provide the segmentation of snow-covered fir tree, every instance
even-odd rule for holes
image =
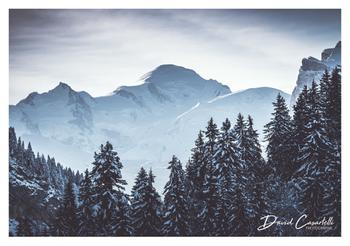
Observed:
[[[147,202],[148,206],[148,212],[150,228],[148,230],[148,235],[161,235],[161,231],[163,214],[163,203],[159,194],[153,184],[155,181],[155,176],[152,171],[151,169],[148,174],[148,183],[146,191],[145,201]]]
[[[237,148],[236,154],[237,156],[237,160],[233,166],[234,180],[233,194],[234,194],[232,199],[233,205],[233,219],[231,223],[234,224],[232,235],[249,235],[250,230],[250,226],[249,222],[250,218],[250,194],[245,190],[248,190],[248,171],[251,164],[248,159],[248,148],[249,150],[247,135],[247,125],[242,114],[239,113],[235,124],[233,128],[232,133],[234,137]]]
[[[200,234],[201,230],[201,223],[198,217],[199,214],[203,205],[203,193],[204,175],[206,170],[206,166],[204,160],[204,139],[203,132],[199,131],[197,139],[195,141],[195,145],[192,149],[191,157],[186,167],[186,182],[188,194],[189,211],[190,221],[191,230],[194,235]]]
[[[13,127],[10,127],[9,130],[9,154],[10,158],[14,158],[15,156],[15,154],[17,151],[16,152],[17,148],[17,139],[15,131]]]
[[[338,151],[340,154],[341,150],[341,70],[338,65],[332,72],[329,84],[328,92],[326,95],[325,115],[327,123],[327,131],[329,132],[329,136],[333,142],[337,145]]]
[[[162,229],[162,234],[169,236],[184,236],[191,235],[190,229],[188,221],[188,206],[186,190],[185,185],[185,174],[180,161],[179,161],[175,155],[169,163],[170,175],[169,180],[166,184],[164,190],[164,215]]]
[[[153,186],[154,176],[150,170],[149,176],[146,172],[142,166],[136,178],[135,183],[132,190],[131,197],[132,195],[131,204],[131,213],[132,223],[134,231],[134,235],[139,236],[155,236],[160,235],[161,223],[161,207],[162,205],[159,194],[158,194]]]
[[[79,197],[80,202],[79,211],[79,227],[78,234],[82,236],[93,236],[95,233],[94,217],[93,216],[94,213],[93,208],[93,188],[91,178],[88,169],[86,169],[85,173],[84,178],[81,182],[80,186]]]
[[[232,201],[233,195],[233,191],[235,186],[234,173],[234,165],[238,165],[239,158],[237,155],[237,148],[233,136],[230,132],[231,124],[227,118],[223,123],[220,130],[220,134],[217,141],[217,147],[215,152],[213,158],[214,173],[217,178],[216,183],[216,192],[219,196],[218,203],[216,207],[217,226],[215,234],[220,235],[230,235],[234,227],[232,223],[233,219],[233,206],[235,206]]]
[[[286,181],[292,176],[293,172],[293,163],[291,160],[291,154],[292,124],[291,119],[287,105],[284,98],[279,94],[278,95],[275,102],[273,103],[274,109],[271,120],[269,123],[265,125],[264,134],[265,132],[265,139],[268,143],[266,150],[267,152],[267,159],[268,164],[274,168],[276,175]]]
[[[91,177],[93,184],[93,198],[94,204],[93,206],[95,210],[94,215],[94,219],[97,230],[96,235],[132,235],[132,229],[130,225],[129,208],[129,197],[124,193],[126,182],[122,177],[121,170],[123,166],[118,156],[116,151],[114,151],[111,143],[106,142],[106,145],[101,145],[99,153],[95,153],[92,171],[91,172]]]
[[[201,226],[200,231],[200,235],[215,235],[218,224],[217,215],[217,207],[219,198],[217,178],[215,172],[214,161],[214,157],[219,131],[216,124],[214,122],[212,117],[208,123],[205,133],[206,139],[204,146],[204,156],[203,160],[204,168],[203,175],[204,179],[201,197],[202,197],[202,205],[198,216]]]
[[[325,113],[326,111],[327,104],[329,103],[329,97],[328,97],[330,90],[329,92],[330,86],[330,75],[327,69],[326,69],[322,75],[322,76],[319,83],[320,104],[320,109],[321,113]]]
[[[293,164],[294,168],[293,173],[297,170],[298,170],[302,163],[299,162],[298,158],[298,154],[301,150],[302,149],[304,144],[304,140],[307,134],[307,130],[306,125],[307,127],[308,116],[307,101],[308,91],[307,86],[304,86],[304,87],[302,91],[299,95],[295,104],[293,107],[294,111],[293,118],[293,126],[292,143],[292,147],[291,149],[292,153],[291,158],[293,158]]]
[[[78,212],[75,195],[73,189],[73,185],[71,181],[69,181],[66,186],[61,206],[60,206],[56,215],[56,219],[54,223],[52,231],[54,235],[61,236],[76,236],[78,232],[79,225]]]
[[[256,225],[260,224],[260,219],[263,215],[268,214],[269,204],[267,180],[269,180],[269,176],[265,161],[262,156],[262,152],[260,144],[258,138],[258,134],[254,127],[253,123],[253,119],[249,114],[247,121],[246,139],[247,143],[247,147],[244,161],[247,163],[248,172],[247,179],[246,190],[249,194],[248,199],[248,214],[250,222],[250,230],[249,235],[254,235],[258,233],[256,229]]]

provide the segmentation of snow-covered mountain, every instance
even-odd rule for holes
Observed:
[[[232,93],[229,87],[214,80],[205,80],[194,71],[183,67],[172,65],[162,65],[142,77],[140,85],[119,87],[109,96],[92,98],[88,93],[74,91],[69,85],[62,83],[50,91],[41,94],[34,92],[17,104],[10,106],[10,125],[15,127],[17,134],[26,141],[30,141],[41,152],[54,155],[60,162],[74,169],[82,170],[89,166],[93,159],[93,152],[97,150],[100,144],[108,140],[113,144],[125,166],[123,174],[131,184],[140,166],[152,167],[157,179],[160,189],[164,184],[167,178],[167,171],[165,167],[173,154],[177,155],[184,163],[189,157],[190,152],[199,129],[204,129],[209,118],[213,117],[218,125],[227,117],[234,121],[238,113],[249,114],[254,118],[257,129],[261,132],[263,125],[269,121],[272,110],[272,103],[279,92],[289,101],[289,95],[273,88],[256,88]]]
[[[341,65],[341,41],[339,41],[334,48],[329,48],[324,50],[321,54],[321,60],[313,57],[304,58],[301,65],[297,79],[296,85],[293,91],[291,96],[291,100],[290,105],[294,105],[298,96],[302,90],[305,85],[310,86],[313,80],[317,82],[320,80],[325,69],[331,70],[337,65]]]

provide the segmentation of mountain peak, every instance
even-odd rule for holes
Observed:
[[[161,84],[161,83],[172,82],[199,80],[203,80],[204,79],[200,76],[193,70],[180,66],[179,66],[172,64],[164,64],[159,66],[152,71],[143,76],[144,81],[147,82]]]
[[[59,82],[59,83],[54,89],[54,90],[57,89],[61,89],[72,90],[72,89],[68,84],[63,82]]]
[[[173,64],[163,64],[161,65],[160,65],[153,70],[153,72],[172,72],[176,71],[180,72],[189,71],[196,73],[191,69],[185,68],[185,67]]]
[[[59,84],[55,87],[47,92],[52,95],[55,94],[60,95],[62,96],[67,94],[71,92],[75,92],[68,84],[63,82],[59,82]]]

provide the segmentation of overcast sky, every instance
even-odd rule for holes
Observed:
[[[139,77],[162,64],[174,64],[193,69],[206,79],[212,78],[230,86],[232,91],[253,87],[268,86],[278,88],[290,94],[295,84],[302,57],[311,56],[319,58],[323,48],[333,47],[340,38],[340,10],[335,10],[10,10],[10,104],[16,103],[33,91],[44,92],[54,87],[61,81],[68,83],[74,89],[78,91],[85,90],[93,96],[107,95],[121,85],[134,85],[140,83]]]

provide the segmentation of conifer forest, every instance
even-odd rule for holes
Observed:
[[[319,83],[313,82],[310,87],[304,87],[291,110],[280,93],[272,104],[271,120],[265,124],[263,137],[266,148],[262,148],[252,117],[242,112],[233,119],[229,111],[224,122],[214,122],[213,118],[208,119],[206,128],[199,131],[188,160],[180,160],[175,156],[170,156],[167,165],[169,173],[168,180],[163,190],[156,190],[154,183],[157,178],[150,169],[140,168],[129,195],[125,190],[126,182],[123,178],[123,161],[118,156],[118,150],[112,147],[113,139],[101,145],[94,155],[94,160],[85,172],[73,171],[56,162],[54,157],[33,153],[31,143],[25,143],[17,136],[14,127],[9,127],[10,235],[15,236],[311,236],[316,235],[339,236],[341,232],[341,73],[339,65],[333,70],[324,72]],[[288,221],[293,217],[293,226],[279,223],[268,226],[268,221]],[[14,185],[21,182],[27,184],[23,186]]]

